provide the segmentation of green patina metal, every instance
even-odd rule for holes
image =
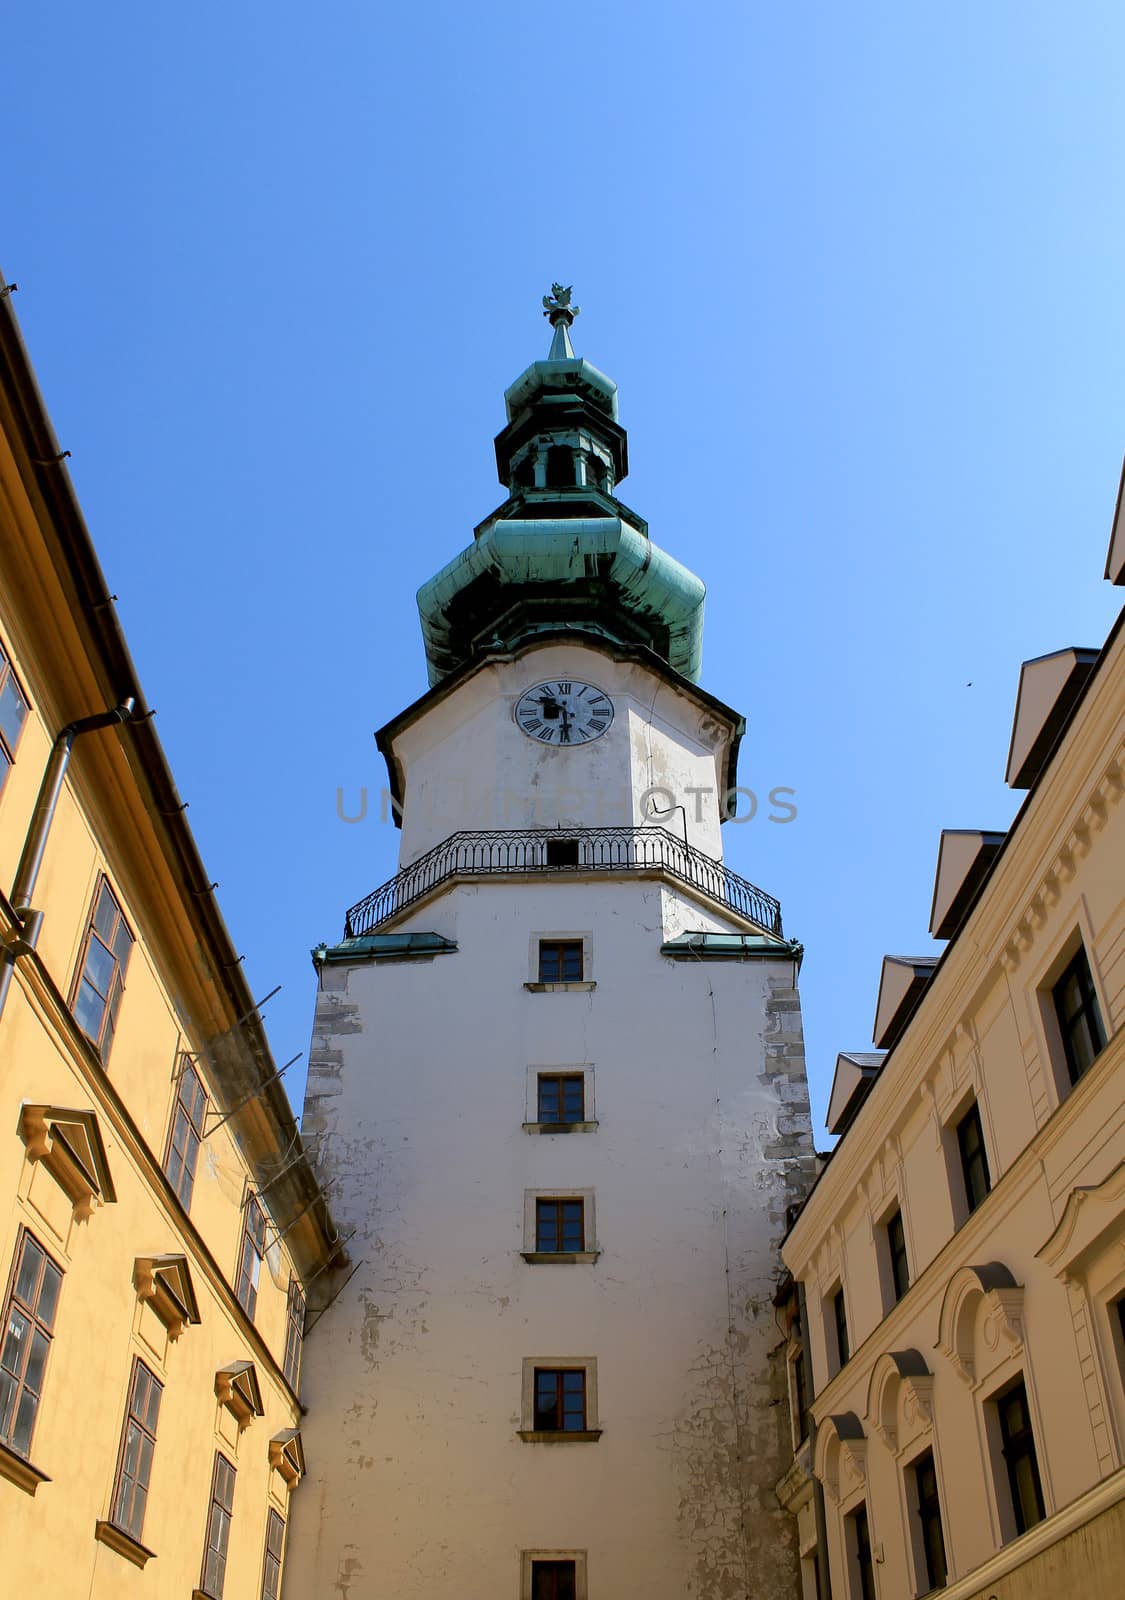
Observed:
[[[458,948],[456,942],[432,932],[403,932],[349,938],[332,945],[320,944],[311,951],[314,968],[335,964],[355,964],[362,961],[430,957],[442,953],[454,953]]]
[[[799,941],[773,938],[763,935],[745,935],[733,933],[693,932],[662,944],[661,953],[676,959],[717,959],[792,958],[800,965],[803,955],[803,946]]]
[[[573,351],[568,332],[579,309],[570,304],[571,289],[555,284],[543,303],[554,333],[548,359],[532,363],[505,392],[507,424],[495,441],[498,474],[510,497],[478,526],[472,543],[417,592],[431,686],[490,648],[514,648],[527,636],[558,626],[585,629],[624,644],[645,644],[688,680],[699,681],[705,588],[701,580],[649,540],[647,524],[616,497],[616,485],[628,474],[627,435],[618,422],[617,385]]]

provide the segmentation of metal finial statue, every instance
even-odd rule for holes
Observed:
[[[558,283],[552,283],[552,294],[543,296],[544,316],[548,317],[553,327],[561,321],[569,327],[580,312],[580,308],[571,304],[572,286],[565,287]]]

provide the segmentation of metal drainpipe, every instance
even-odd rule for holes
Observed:
[[[820,1600],[831,1600],[832,1593],[828,1554],[827,1531],[823,1486],[812,1472],[814,1511],[816,1530],[816,1565]],[[806,1393],[809,1397],[808,1422],[810,1465],[815,1461],[816,1441],[816,1423],[811,1411],[811,1401],[814,1396],[805,1289],[800,1279],[796,1280],[801,1328],[801,1360],[804,1368]]]
[[[135,699],[129,696],[113,709],[74,721],[63,728],[54,741],[18,866],[12,893],[12,904],[20,924],[11,942],[5,944],[0,952],[0,1016],[3,1010],[17,957],[35,950],[44,913],[32,910],[31,904],[50,828],[61,792],[74,742],[78,736],[130,721],[135,708]]]

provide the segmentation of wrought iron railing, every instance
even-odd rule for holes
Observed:
[[[616,826],[591,829],[556,829],[454,833],[352,907],[346,914],[345,938],[368,935],[450,878],[529,873],[564,878],[568,873],[658,871],[687,884],[723,908],[731,910],[773,934],[782,935],[780,903],[729,869],[660,827]]]

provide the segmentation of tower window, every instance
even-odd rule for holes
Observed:
[[[586,479],[587,485],[601,490],[605,488],[606,471],[604,463],[595,453],[591,452],[586,456]]]
[[[523,457],[515,467],[513,474],[513,485],[518,488],[533,488],[535,483],[535,468],[533,455],[529,453]]]
[[[572,1074],[540,1074],[538,1080],[538,1121],[542,1124],[574,1123],[585,1121],[584,1075],[580,1073]]]
[[[579,865],[579,841],[575,839],[557,839],[546,841],[546,864],[550,867],[570,867]]]
[[[542,940],[539,945],[539,981],[543,983],[566,982],[581,982],[583,978],[583,948],[581,940]]]
[[[536,1203],[535,1232],[535,1251],[542,1253],[578,1254],[585,1250],[584,1200],[580,1199],[538,1199]]]
[[[547,450],[547,463],[546,480],[548,488],[559,488],[572,487],[576,484],[575,465],[573,452],[569,447],[554,445]]]
[[[532,1562],[532,1573],[531,1594],[532,1600],[576,1600],[577,1593],[576,1576],[576,1564],[573,1560],[553,1561],[537,1561]]]
[[[550,1369],[536,1368],[534,1376],[535,1392],[534,1429],[538,1432],[580,1432],[586,1430],[586,1374],[584,1369]]]
[[[1070,1082],[1076,1084],[1104,1047],[1106,1041],[1105,1032],[1085,950],[1080,949],[1052,990]]]

